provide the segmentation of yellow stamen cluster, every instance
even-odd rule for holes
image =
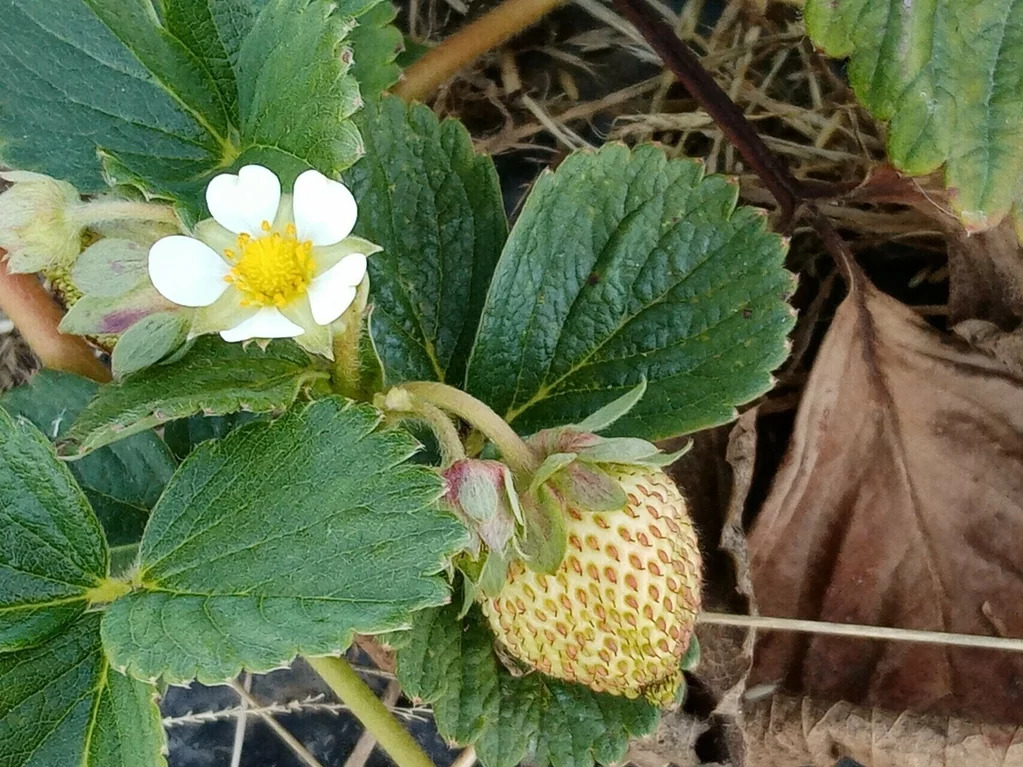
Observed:
[[[278,232],[270,233],[271,227],[269,222],[262,223],[263,236],[256,238],[244,233],[238,236],[238,251],[226,250],[225,255],[233,265],[232,272],[224,278],[243,293],[242,305],[273,306],[281,307],[291,302],[305,293],[313,277],[314,263],[312,256],[312,245],[310,241],[299,242],[294,225],[289,223],[284,234]]]

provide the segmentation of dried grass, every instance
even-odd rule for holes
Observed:
[[[632,26],[603,0],[575,0],[572,4],[501,50],[490,53],[439,90],[430,103],[439,114],[457,116],[468,124],[480,150],[499,157],[515,154],[528,163],[547,165],[567,151],[608,141],[660,142],[671,155],[701,158],[709,171],[737,176],[746,203],[773,208],[773,198],[723,137],[711,118],[674,81]],[[793,3],[775,2],[756,12],[757,4],[732,0],[714,20],[703,0],[689,0],[680,15],[658,2],[657,9],[693,48],[772,148],[788,162],[797,178],[858,184],[885,160],[881,129],[857,104],[837,64],[813,52]],[[858,248],[896,240],[944,252],[944,237],[933,216],[911,205],[868,205],[849,199],[828,204],[827,213]],[[453,28],[486,9],[473,3],[464,18],[445,0],[412,0],[413,32],[426,42],[437,43]]]

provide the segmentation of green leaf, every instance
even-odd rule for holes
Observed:
[[[784,302],[793,289],[793,277],[783,269],[785,241],[765,229],[765,216],[754,208],[736,208],[737,185],[722,176],[704,177],[702,165],[688,160],[668,160],[660,149],[648,146],[631,151],[620,145],[609,145],[597,152],[578,152],[538,180],[507,243],[489,291],[467,376],[467,389],[490,405],[523,433],[578,421],[647,380],[647,395],[615,423],[610,432],[656,440],[723,423],[734,417],[736,406],[751,400],[772,386],[771,371],[784,360],[795,312]]]
[[[227,680],[243,668],[263,672],[288,662],[297,654],[318,655],[335,653],[347,648],[354,632],[379,633],[408,625],[412,612],[450,599],[444,580],[433,576],[466,541],[465,527],[435,505],[444,488],[437,473],[405,462],[418,447],[404,431],[377,431],[379,412],[330,397],[293,410],[273,422],[249,424],[218,441],[203,444],[185,460],[154,511],[140,547],[139,590],[111,604],[103,621],[103,641],[115,667],[146,679],[163,675],[169,682]]]
[[[329,0],[269,0],[258,17],[247,0],[163,0],[159,15],[150,0],[0,0],[0,45],[6,63],[0,73],[0,154],[6,164],[69,180],[83,192],[101,192],[107,183],[140,185],[147,193],[177,200],[193,218],[203,210],[202,190],[213,174],[255,161],[277,170],[287,185],[299,171],[311,166],[333,175],[358,158],[361,143],[350,117],[359,105],[358,88],[342,50],[352,21],[338,19]]]
[[[241,45],[251,29],[257,13],[250,0],[218,0],[212,2],[189,0],[170,0],[163,3],[165,25],[168,31],[182,42],[190,51],[194,52],[209,72],[218,92],[234,123],[238,124],[238,89],[237,84],[238,62]]]
[[[454,120],[439,121],[432,111],[422,105],[408,106],[394,97],[386,97],[378,104],[368,104],[357,120],[367,143],[367,155],[344,175],[361,206],[356,232],[385,248],[368,261],[374,308],[372,319],[373,337],[390,385],[409,380],[439,380],[459,384],[463,379],[466,361],[477,327],[487,286],[507,232],[497,175],[490,157],[475,154],[466,128]]]
[[[969,230],[983,230],[997,224],[1023,192],[1023,8],[1017,0],[936,0],[896,3],[885,0],[808,0],[804,16],[811,39],[833,57],[850,57],[849,78],[859,100],[879,119],[888,121],[887,150],[896,167],[911,175],[926,175],[944,166],[944,178],[952,205]]]
[[[27,420],[13,417],[0,408],[0,652],[22,648],[39,642],[76,618],[86,608],[86,593],[107,575],[108,555],[101,528],[86,499],[67,468],[57,460],[47,439]]]
[[[182,346],[186,341],[190,319],[183,312],[156,312],[143,318],[126,330],[117,341],[111,354],[111,364],[114,376],[120,378],[155,364]]]
[[[349,38],[354,57],[352,72],[358,82],[362,96],[367,101],[375,99],[397,82],[402,70],[396,63],[397,56],[403,49],[403,35],[393,24],[397,11],[394,5],[388,0],[376,3],[361,15],[357,15],[357,25],[350,34]]]
[[[215,415],[239,411],[264,412],[282,410],[294,402],[304,387],[329,375],[315,360],[289,341],[271,342],[265,352],[255,345],[229,344],[215,337],[203,337],[179,361],[150,368],[103,387],[75,420],[67,436],[68,447],[82,454],[169,421],[199,413]]]
[[[167,447],[156,434],[151,432],[137,435],[99,450],[82,459],[66,464],[84,492],[103,528],[108,542],[114,546],[136,542],[140,539],[149,511],[155,504],[176,466],[175,462]],[[8,392],[0,400],[0,405],[12,415],[27,418],[53,442],[65,436],[73,420],[100,388],[95,382],[72,374],[43,369],[27,383]]]
[[[562,682],[535,672],[515,678],[505,669],[493,651],[494,637],[476,608],[470,611],[464,623],[457,618],[458,608],[454,605],[418,613],[412,631],[398,638],[397,675],[407,695],[433,704],[435,720],[442,736],[463,746],[474,744],[483,767],[514,767],[523,761],[541,767],[591,767],[594,763],[611,764],[622,761],[630,739],[654,730],[660,713],[648,702],[596,693],[580,685]]]
[[[248,412],[240,412],[221,416],[208,416],[196,415],[170,422],[164,428],[164,439],[174,455],[180,460],[184,459],[194,448],[206,441],[222,438],[237,428],[251,422],[265,418],[264,415]]]
[[[166,764],[163,754],[165,739],[152,685],[130,679],[109,668],[99,636],[100,614],[85,614],[63,632],[37,647],[0,656],[0,767],[158,767]]]
[[[236,164],[258,163],[274,169],[287,189],[299,173],[311,166],[332,176],[349,166],[362,154],[362,139],[350,118],[361,105],[358,84],[349,71],[351,65],[346,38],[354,22],[335,13],[333,3],[322,0],[269,0],[261,12],[240,48],[238,59],[238,92],[243,153]]]
[[[160,30],[154,16],[144,12],[141,0],[131,2],[64,0],[40,3],[35,0],[0,0],[0,49],[4,50],[5,65],[0,72],[0,131],[3,160],[11,166],[40,171],[69,181],[86,193],[104,190],[97,150],[113,155],[148,179],[154,189],[166,192],[186,178],[202,177],[220,163],[226,144],[226,113],[211,80],[203,74],[185,47]],[[114,30],[104,20],[114,22]]]

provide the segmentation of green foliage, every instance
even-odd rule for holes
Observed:
[[[100,525],[82,492],[65,466],[57,460],[47,439],[27,420],[13,417],[0,408],[0,589],[0,652],[30,646],[52,634],[81,614],[86,606],[87,592],[98,585],[107,574],[108,556]]]
[[[596,153],[577,153],[538,180],[507,243],[491,285],[467,375],[467,388],[524,433],[579,420],[646,380],[647,396],[611,428],[611,433],[657,440],[726,422],[735,416],[735,408],[771,388],[771,372],[785,357],[794,314],[785,302],[793,287],[793,278],[783,267],[785,245],[780,237],[765,230],[765,217],[756,209],[736,207],[738,185],[720,176],[704,177],[702,165],[688,160],[668,160],[661,150],[648,146],[631,151],[620,145],[608,145]]]
[[[805,14],[807,29],[812,39],[832,57],[851,57],[848,76],[859,99],[877,118],[888,120],[887,145],[893,164],[910,175],[924,175],[943,167],[952,205],[968,229],[981,230],[997,224],[1016,202],[1017,211],[1023,208],[1023,13],[1017,0],[935,0],[894,4],[886,0],[808,0]]]
[[[334,15],[328,0],[269,0],[258,15],[251,0],[164,0],[160,17],[148,0],[0,0],[0,46],[5,52],[5,65],[0,74],[0,150],[5,163],[67,179],[86,192],[101,191],[104,181],[136,184],[150,193],[176,200],[193,216],[202,210],[201,190],[213,174],[249,162],[262,162],[282,174],[286,183],[299,171],[310,166],[335,174],[356,160],[361,149],[357,131],[349,118],[359,105],[358,86],[341,51],[353,22]]]
[[[257,13],[250,0],[218,0],[214,2],[201,2],[173,0],[162,3],[164,24],[168,32],[177,39],[200,60],[203,67],[207,69],[222,101],[235,124],[238,124],[238,60],[242,44],[251,29]]]
[[[493,635],[476,609],[472,610],[464,623],[458,619],[458,605],[418,613],[412,630],[395,638],[399,644],[397,674],[406,694],[433,704],[435,721],[442,736],[461,745],[474,744],[483,767],[514,767],[524,760],[539,767],[582,767],[620,762],[626,753],[629,738],[652,732],[658,721],[658,709],[644,701],[595,693],[580,685],[565,683],[535,672],[517,678],[508,672],[493,652]]]
[[[82,459],[66,464],[84,493],[101,524],[108,542],[114,546],[137,542],[140,538],[148,515],[177,465],[166,446],[152,431],[137,435],[100,449]],[[65,436],[74,419],[100,388],[95,382],[72,374],[43,369],[27,383],[4,394],[0,404],[10,414],[28,419],[53,442]]]
[[[446,602],[450,596],[444,580],[433,576],[465,541],[465,527],[434,505],[443,490],[440,478],[428,469],[405,463],[418,446],[404,431],[377,431],[380,415],[372,408],[330,398],[294,409],[273,422],[249,424],[220,440],[203,444],[184,461],[154,511],[140,546],[139,589],[111,605],[102,623],[104,643],[115,667],[146,679],[162,675],[169,681],[224,681],[244,668],[262,672],[290,661],[297,653],[322,656],[348,647],[354,632],[375,633],[407,625],[412,611]]]
[[[274,169],[287,189],[301,171],[311,166],[332,176],[351,164],[363,153],[359,133],[349,118],[360,107],[359,85],[350,73],[350,55],[342,55],[353,20],[333,14],[333,3],[316,0],[271,0],[267,2],[241,46],[238,59],[238,87],[242,142],[239,165],[255,163]]]
[[[239,411],[266,412],[283,410],[293,402],[304,387],[329,375],[316,361],[290,341],[271,342],[265,352],[255,345],[228,344],[215,337],[203,337],[178,361],[144,370],[102,388],[74,422],[67,436],[68,449],[83,454],[166,422],[199,413],[218,415]]]
[[[358,82],[362,96],[367,102],[375,99],[397,82],[402,68],[395,62],[403,47],[403,34],[392,24],[398,12],[394,5],[387,0],[375,4],[363,14],[357,17],[357,25],[350,33],[349,38],[354,56],[352,72]]]
[[[170,422],[164,428],[164,440],[175,456],[180,460],[184,459],[194,448],[206,441],[222,438],[235,429],[266,416],[249,412],[239,412],[221,416],[210,416],[196,415]]]
[[[360,218],[355,232],[384,247],[368,262],[374,308],[372,331],[377,350],[383,362],[388,384],[411,380],[439,380],[460,384],[484,299],[507,229],[498,180],[491,158],[475,154],[467,130],[455,120],[439,121],[430,109],[422,106],[409,107],[395,97],[386,97],[378,105],[368,104],[357,120],[367,142],[367,155],[344,176],[360,204]]]
[[[108,667],[99,638],[100,614],[85,614],[63,631],[37,647],[0,655],[0,767],[154,767],[167,764],[162,754],[165,741],[152,685],[122,676]]]

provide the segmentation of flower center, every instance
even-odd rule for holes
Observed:
[[[256,238],[244,233],[238,236],[238,251],[226,250],[225,255],[234,264],[231,273],[224,278],[243,293],[242,305],[283,306],[304,294],[313,277],[314,265],[311,253],[312,247],[311,241],[298,242],[294,224],[288,225],[284,234],[277,233],[269,234],[270,224],[264,220],[262,226],[265,236]]]

